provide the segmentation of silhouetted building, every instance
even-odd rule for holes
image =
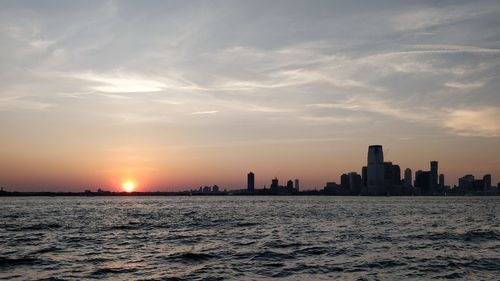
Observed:
[[[382,145],[370,145],[368,151],[367,179],[367,190],[368,194],[372,195],[376,195],[385,193],[384,186],[384,163]]]
[[[335,182],[327,182],[325,187],[324,188],[324,192],[327,194],[337,194],[339,187],[337,183]]]
[[[489,174],[487,174],[483,176],[483,179],[485,191],[490,190],[492,185],[491,180],[491,175]]]
[[[219,192],[219,188],[218,185],[214,185],[212,188],[212,192],[214,193],[218,193]]]
[[[474,188],[474,180],[475,180],[473,175],[468,174],[460,178],[459,179],[459,183],[458,187],[460,192],[472,192]]]
[[[278,191],[279,187],[279,181],[276,176],[273,180],[272,178],[272,182],[270,187],[271,191],[276,192]]]
[[[367,168],[368,167],[364,166],[362,168],[362,184],[365,188],[367,185]]]
[[[247,176],[247,191],[251,193],[253,193],[255,190],[255,177],[253,172],[249,172]]]
[[[438,184],[441,189],[443,189],[445,186],[445,178],[444,174],[440,174],[439,177],[439,182]]]
[[[350,185],[349,176],[346,174],[342,174],[341,177],[341,183],[340,185],[343,192],[347,192],[349,189]]]
[[[438,162],[436,161],[431,161],[430,164],[430,184],[429,182],[430,190],[431,194],[436,194],[438,190]]]
[[[406,168],[404,172],[404,182],[407,187],[411,187],[412,185],[412,173],[411,169],[407,168]]]
[[[432,195],[431,189],[430,186],[430,171],[423,171],[419,170],[416,174],[415,179],[415,184],[414,186],[419,189],[421,195]]]
[[[298,193],[300,190],[299,179],[295,179],[295,189]]]
[[[359,195],[362,189],[362,179],[361,175],[360,175],[355,172],[352,172],[348,174],[349,180],[349,186],[350,194],[353,195]]]
[[[293,181],[292,180],[288,180],[287,183],[286,189],[287,188],[289,190],[293,190]]]

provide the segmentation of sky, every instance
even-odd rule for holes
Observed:
[[[120,184],[127,180],[135,182],[139,191],[172,191],[217,184],[223,189],[246,187],[246,173],[255,172],[257,187],[268,186],[275,175],[282,181],[299,178],[303,188],[322,188],[326,181],[338,181],[342,173],[360,170],[366,164],[368,145],[379,144],[384,146],[385,159],[406,168],[428,170],[431,159],[439,161],[439,172],[446,174],[446,184],[456,184],[459,176],[492,174],[494,185],[500,180],[500,3],[495,1],[144,1],[1,1],[0,8],[0,186],[19,191],[98,189],[120,190]]]

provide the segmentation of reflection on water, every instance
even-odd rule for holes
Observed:
[[[264,279],[272,277],[286,279],[422,279],[439,278],[480,279],[492,280],[500,276],[500,198],[472,197],[448,198],[300,197],[101,197],[83,198],[0,198],[0,279],[34,279],[55,277],[65,279],[100,278],[120,280],[127,279],[139,279],[148,280],[169,278],[192,279]]]

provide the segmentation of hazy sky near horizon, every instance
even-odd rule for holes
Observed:
[[[224,188],[245,187],[246,173],[254,170],[258,187],[269,185],[272,177],[277,176],[283,181],[300,177],[305,188],[322,187],[326,181],[336,181],[342,172],[359,171],[365,163],[368,144],[383,144],[387,159],[412,170],[429,169],[429,160],[438,160],[449,184],[455,184],[459,176],[470,173],[478,177],[491,172],[495,184],[500,178],[500,4],[496,1],[0,1],[0,185],[19,190],[78,190],[101,187],[118,190],[120,183],[127,179],[137,181],[140,190],[168,190],[217,184]]]

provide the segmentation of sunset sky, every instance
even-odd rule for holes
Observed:
[[[500,1],[121,1],[0,1],[0,185],[12,191],[104,189],[119,190],[124,181],[135,182],[138,190],[178,190],[216,184],[225,189],[246,187],[246,172],[256,173],[256,187],[268,186],[275,175],[282,181],[299,178],[303,188],[322,188],[326,181],[338,181],[342,172],[359,171],[366,163],[368,144],[382,144],[387,159],[405,168],[428,170],[430,160],[437,160],[448,185],[456,184],[458,177],[470,173],[478,177],[490,172],[495,186],[500,177]]]

